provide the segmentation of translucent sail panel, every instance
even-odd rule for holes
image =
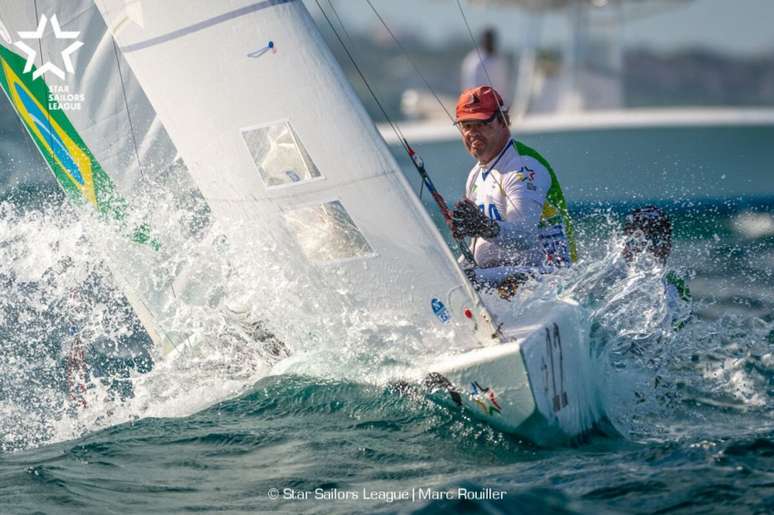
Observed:
[[[313,262],[322,263],[374,255],[373,250],[340,201],[332,201],[316,206],[310,206],[298,208],[285,213],[284,217],[290,230],[293,234],[307,259]]]
[[[287,120],[269,125],[242,129],[242,136],[264,183],[268,188],[303,182],[321,177],[320,173],[309,156]]]

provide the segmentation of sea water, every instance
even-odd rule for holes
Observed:
[[[191,305],[185,298],[169,299],[169,326],[196,330],[199,344],[170,364],[154,365],[148,339],[104,263],[116,241],[93,220],[70,206],[55,188],[17,189],[0,203],[0,513],[63,512],[403,512],[671,512],[762,513],[774,510],[774,420],[771,409],[774,375],[774,187],[771,183],[774,127],[756,127],[532,135],[524,139],[551,159],[562,182],[576,223],[581,260],[572,270],[521,291],[517,300],[527,305],[570,293],[586,307],[593,333],[588,347],[595,357],[595,388],[608,419],[584,441],[543,449],[434,404],[419,390],[391,388],[389,380],[439,350],[422,347],[422,335],[398,321],[375,321],[347,306],[338,293],[286,273],[270,259],[285,251],[275,243],[254,252],[251,275],[231,279],[226,264],[238,259],[211,242],[181,240],[177,251],[165,254],[148,284],[164,286],[164,274],[197,257],[209,274],[223,273],[224,291],[212,292],[212,305]],[[686,277],[694,298],[694,318],[679,332],[663,325],[662,270],[645,262],[612,280],[604,279],[621,264],[620,220],[628,209],[653,201],[671,214],[675,235],[669,266]],[[456,142],[417,145],[442,193],[451,201],[460,195],[469,160]],[[244,315],[286,345],[292,357],[275,356],[252,340],[243,319],[222,313],[224,303]],[[173,219],[180,206],[155,206],[165,219]],[[398,155],[408,179],[415,181],[410,164]]]

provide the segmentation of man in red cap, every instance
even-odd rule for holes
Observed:
[[[467,150],[477,161],[468,176],[464,199],[457,203],[453,212],[453,230],[455,237],[472,237],[471,249],[476,261],[475,275],[478,281],[498,285],[519,270],[561,266],[566,266],[575,260],[575,247],[571,223],[564,198],[555,173],[546,159],[533,149],[513,139],[510,133],[510,120],[500,95],[488,85],[463,90],[456,107],[456,122]]]

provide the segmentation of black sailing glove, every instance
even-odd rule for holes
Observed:
[[[482,237],[486,239],[494,238],[499,234],[500,228],[498,224],[484,215],[474,203],[468,199],[458,201],[452,213],[453,229],[453,236],[458,239],[465,237]]]

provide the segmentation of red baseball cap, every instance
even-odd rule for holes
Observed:
[[[460,95],[456,107],[456,122],[468,120],[488,120],[496,113],[504,109],[504,104],[501,96],[490,86],[483,85],[464,90]]]

